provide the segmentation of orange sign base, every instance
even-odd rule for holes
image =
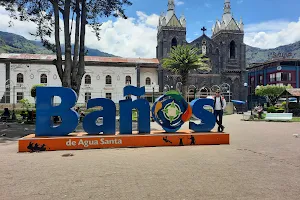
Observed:
[[[35,137],[35,134],[31,134],[22,138],[18,141],[19,145],[19,152],[31,152],[44,151],[67,150],[97,149],[108,148],[144,147],[171,146],[205,145],[211,145],[230,144],[229,138],[229,134],[223,133],[216,133],[212,132],[208,133],[195,133],[189,130],[187,131],[182,131],[175,133],[177,134],[166,133],[163,131],[153,131],[149,134],[139,134],[135,133],[130,135],[119,135],[118,133],[115,135],[87,135],[87,133],[72,133],[67,136],[61,137]]]

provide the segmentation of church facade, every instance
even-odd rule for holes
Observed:
[[[160,62],[159,71],[159,77],[160,89],[161,91],[169,87],[172,88],[176,88],[181,79],[178,75],[172,73],[162,68],[162,60],[167,57],[172,47],[179,45],[191,45],[200,49],[200,53],[209,58],[209,63],[212,70],[208,73],[204,73],[198,70],[190,71],[189,84],[190,88],[196,87],[199,92],[215,90],[222,85],[231,86],[225,90],[229,90],[232,94],[231,99],[247,100],[247,88],[244,88],[244,83],[247,82],[246,61],[246,46],[244,43],[244,25],[242,21],[237,22],[232,15],[231,10],[230,0],[225,0],[222,19],[216,21],[212,28],[212,38],[208,37],[205,33],[205,27],[202,27],[203,35],[188,43],[186,40],[186,18],[182,15],[179,19],[176,15],[175,10],[175,4],[174,0],[168,0],[168,8],[167,13],[160,15],[157,36],[157,44],[156,55]]]

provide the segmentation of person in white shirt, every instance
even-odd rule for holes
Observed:
[[[220,91],[217,91],[215,96],[214,99],[214,114],[216,118],[216,121],[218,125],[218,132],[224,132],[225,127],[222,124],[223,113],[226,107],[226,101],[224,97],[220,95]]]

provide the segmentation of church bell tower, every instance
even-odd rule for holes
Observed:
[[[157,38],[157,42],[156,57],[160,60],[168,56],[168,54],[173,46],[181,45],[186,44],[186,21],[184,16],[183,15],[178,19],[175,13],[175,4],[174,0],[168,0],[168,9],[166,14],[164,13],[163,12],[159,18],[159,24],[157,28],[158,29]]]

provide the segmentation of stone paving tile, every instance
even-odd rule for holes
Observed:
[[[71,151],[64,151],[33,153],[17,153],[17,141],[10,141],[0,144],[0,199],[6,200],[17,199],[27,200],[36,199],[65,199],[80,200],[84,199],[135,200],[148,199],[193,200],[197,199],[212,200],[226,199],[231,200],[239,199],[244,200],[252,200],[256,199],[263,200],[300,200],[300,139],[292,136],[300,132],[300,123],[287,123],[247,122],[241,121],[241,115],[225,116],[224,122],[227,132],[231,134],[231,145],[209,146],[135,148]],[[61,156],[68,153],[75,155],[70,157]],[[183,129],[187,129],[189,125],[185,124]],[[152,128],[159,128],[155,124]]]

